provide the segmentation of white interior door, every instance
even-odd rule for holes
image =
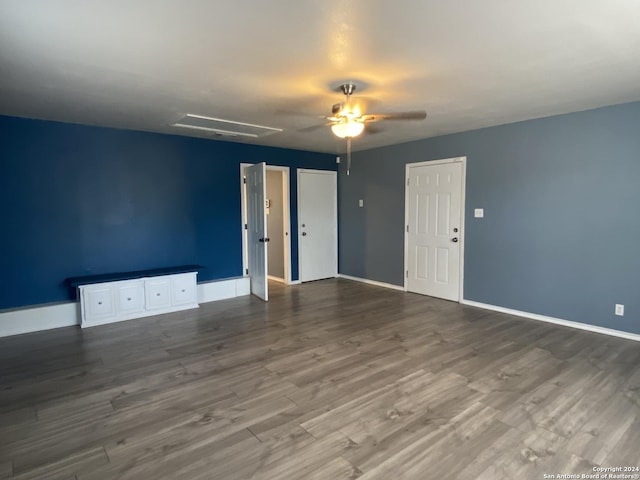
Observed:
[[[298,198],[299,270],[300,280],[304,282],[333,277],[337,276],[337,172],[300,169],[298,173]]]
[[[245,168],[247,195],[247,221],[248,265],[251,293],[264,300],[268,301],[267,256],[267,245],[265,201],[266,197],[265,172],[266,163],[261,163]]]
[[[448,162],[422,163],[418,165],[407,165],[407,190],[406,196],[407,218],[406,245],[406,286],[408,291],[451,300],[459,301],[460,293],[461,232],[462,224],[463,162],[459,159]]]

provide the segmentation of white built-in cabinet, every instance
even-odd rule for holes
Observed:
[[[137,279],[88,284],[78,286],[79,291],[81,314],[81,324],[82,328],[152,315],[194,308],[198,308],[196,272],[183,273],[141,278]]]

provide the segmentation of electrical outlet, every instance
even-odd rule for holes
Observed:
[[[616,304],[615,307],[615,315],[618,316],[624,316],[624,305],[622,304]]]

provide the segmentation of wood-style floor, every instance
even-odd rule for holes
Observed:
[[[544,474],[590,474],[594,466],[636,466],[640,464],[640,344],[634,342],[507,316],[449,302],[341,280],[329,280],[291,287],[273,284],[268,305],[249,296],[202,305],[200,309],[88,329],[68,328],[0,339],[0,479],[309,479],[542,479]]]

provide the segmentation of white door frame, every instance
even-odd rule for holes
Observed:
[[[291,230],[290,207],[290,167],[269,165],[267,163],[266,171],[278,171],[283,172],[283,225],[284,247],[284,260],[285,284],[292,284],[291,275]],[[247,271],[248,267],[248,253],[247,236],[245,226],[247,222],[247,212],[246,191],[244,181],[244,168],[253,165],[252,163],[240,163],[240,170],[241,208],[241,227],[242,241],[243,263],[243,277],[248,277]]]
[[[466,166],[467,156],[444,159],[411,163],[406,163],[405,174],[405,218],[404,241],[404,291],[408,291],[408,280],[407,276],[408,266],[408,233],[407,231],[409,223],[409,191],[408,186],[410,175],[410,168],[442,164],[461,163],[462,167],[461,184],[461,196],[460,201],[461,208],[460,231],[458,236],[459,240],[460,255],[459,274],[459,295],[458,302],[460,303],[464,297],[463,287],[464,285],[464,254],[465,232],[466,228],[465,221],[465,203],[466,181]]]
[[[298,234],[298,270],[299,281],[302,282],[300,254],[302,241],[301,237],[302,231],[301,225],[300,192],[300,177],[301,173],[324,174],[334,175],[335,179],[335,183],[336,187],[334,193],[334,216],[335,220],[334,229],[334,236],[336,243],[336,256],[334,268],[335,276],[336,278],[338,275],[338,232],[337,230],[338,218],[337,183],[337,171],[328,170],[304,169],[299,168],[297,171],[297,206]]]

